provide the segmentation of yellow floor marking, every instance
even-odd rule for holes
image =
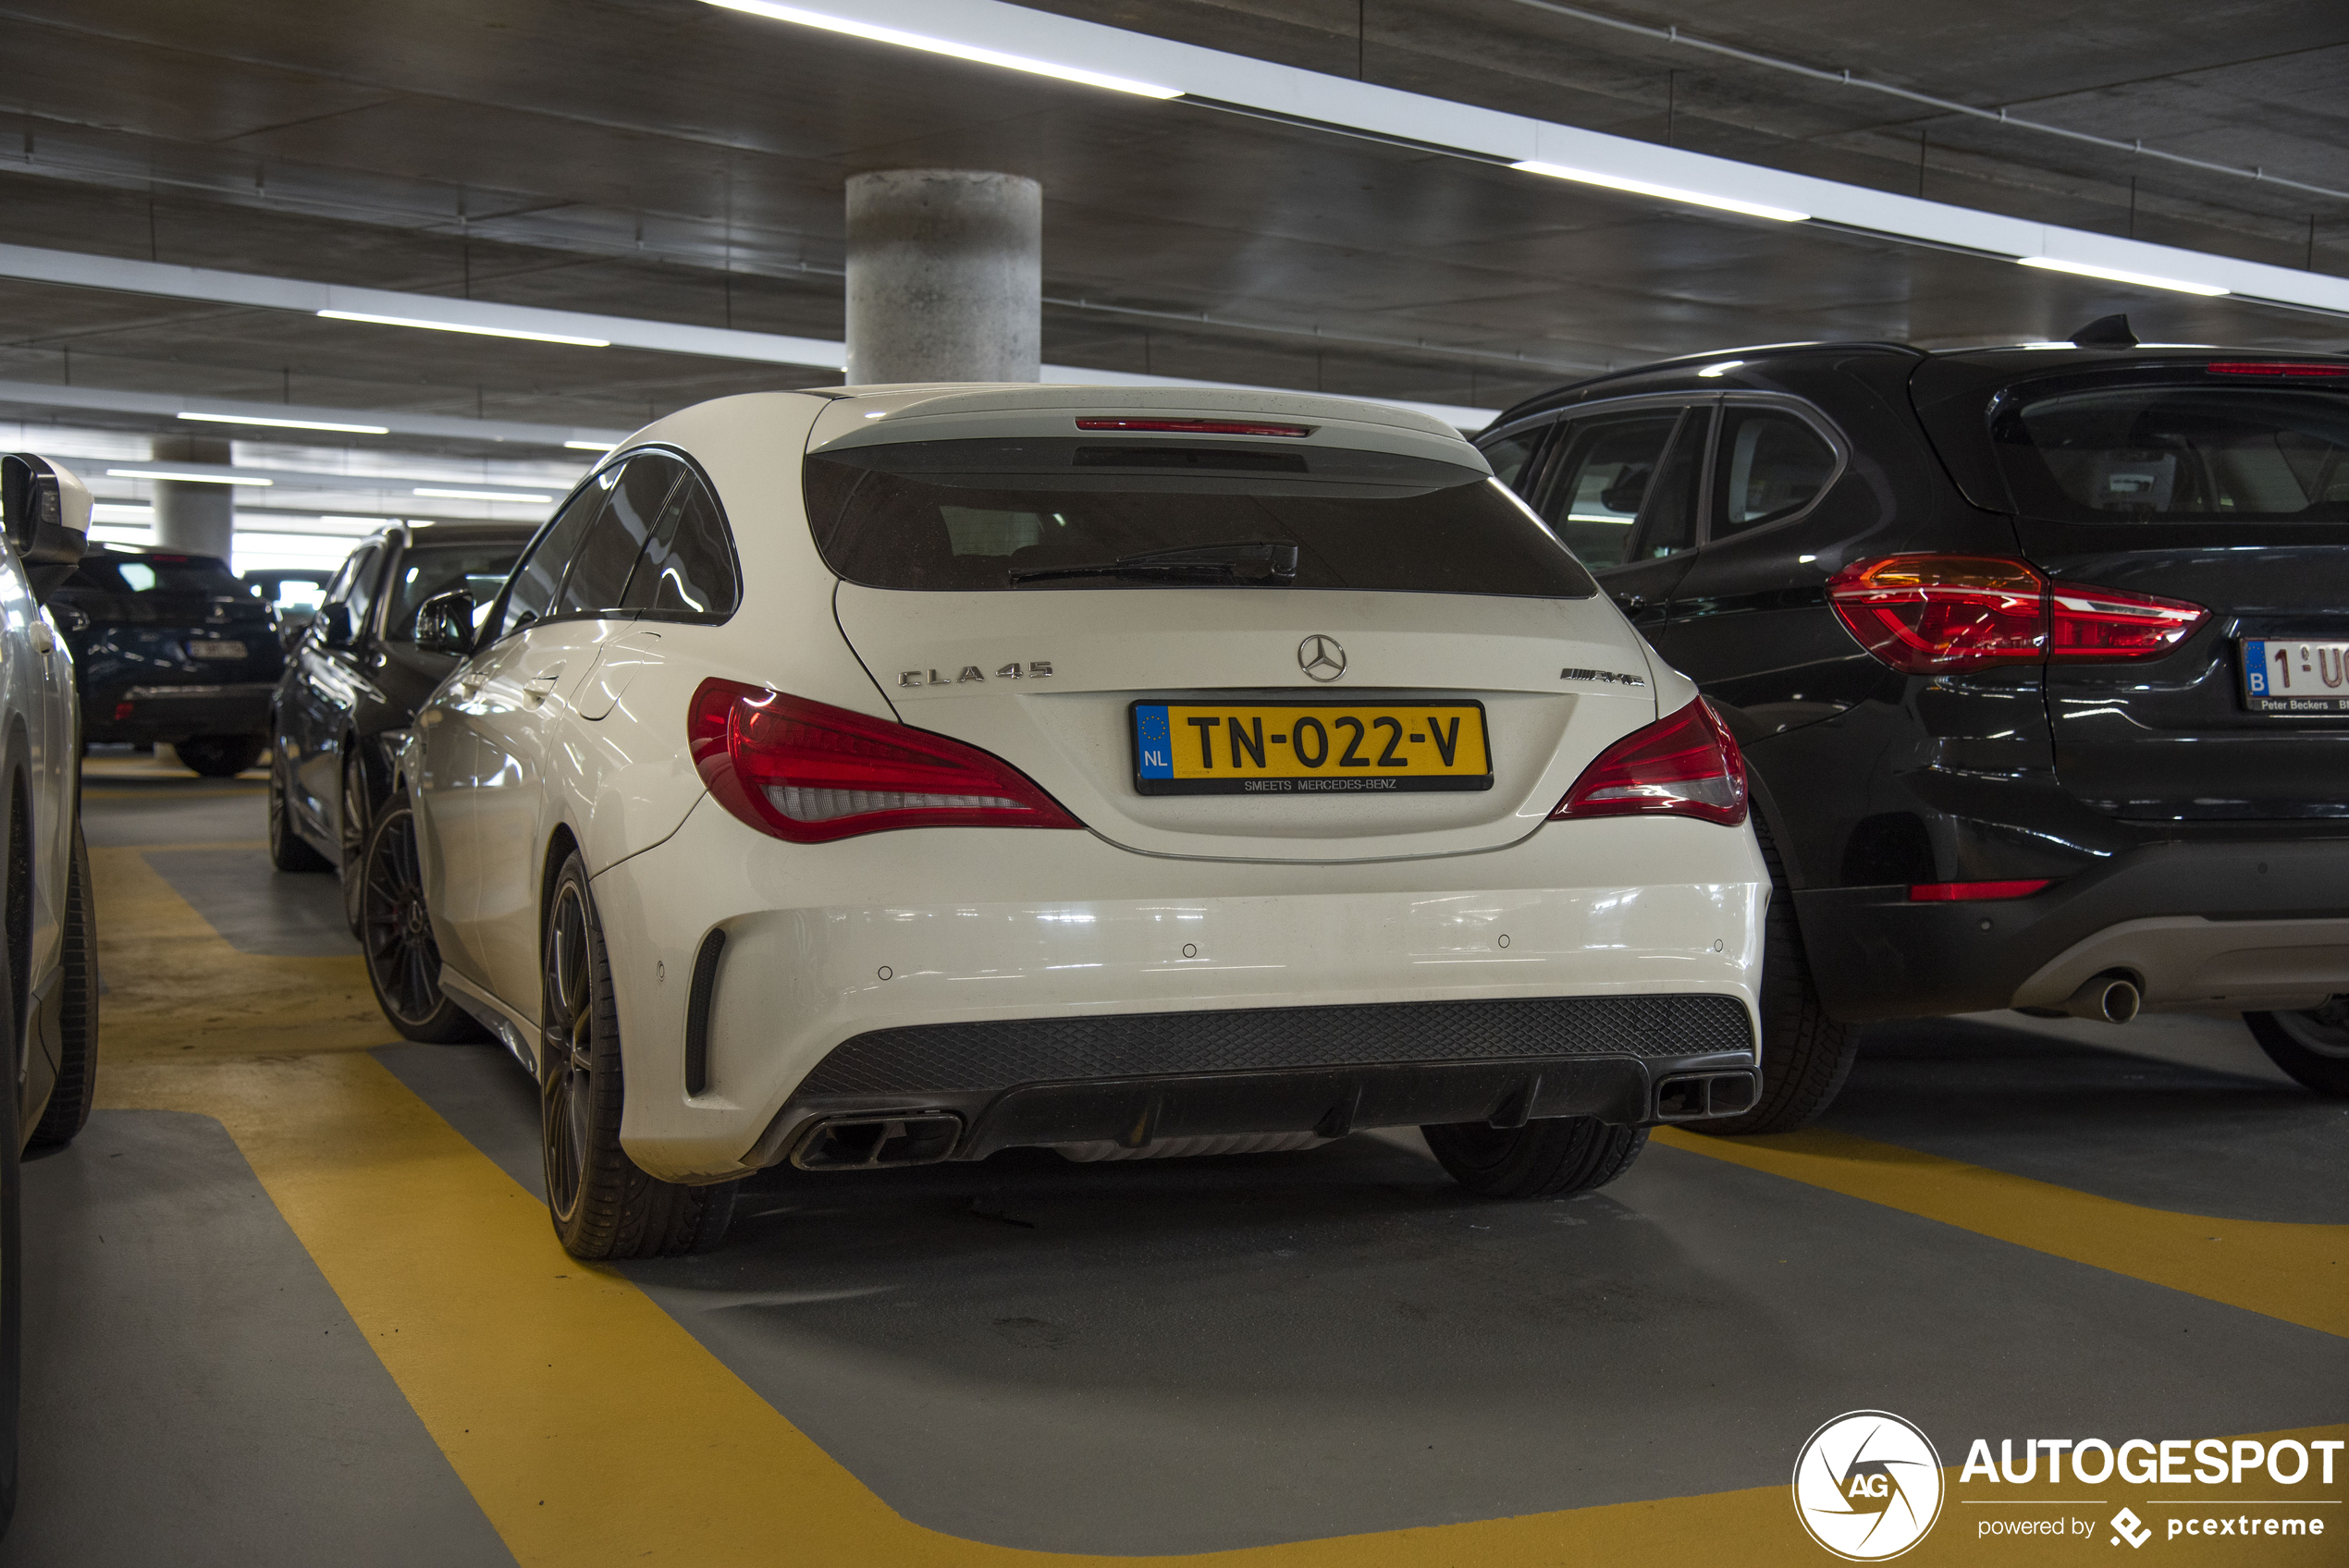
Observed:
[[[180,897],[136,849],[92,848],[91,857],[105,993],[102,1002],[101,1073],[117,1062],[363,1049],[382,1044],[392,1035],[372,996],[362,960],[355,956],[298,957],[240,953]]]
[[[623,1277],[568,1260],[553,1241],[543,1207],[372,1058],[348,1054],[242,1062],[137,1064],[114,1075],[108,1102],[214,1114],[227,1125],[265,1188],[506,1543],[523,1565],[673,1562],[698,1565],[877,1563],[901,1568],[1174,1562],[1260,1568],[1463,1568],[1471,1564],[1816,1564],[1824,1559],[1800,1532],[1782,1486],[1172,1558],[1105,1558],[1022,1550],[953,1537],[905,1520],[809,1439]],[[1971,1510],[1954,1507],[1911,1560],[1982,1562]],[[2315,1542],[2261,1541],[2257,1562],[2323,1562]],[[2001,1488],[2017,1501],[2046,1488]]]
[[[117,800],[178,800],[232,796],[250,798],[264,794],[264,790],[252,788],[225,788],[221,787],[173,789],[169,790],[89,787],[83,790],[84,799]]]
[[[1823,1128],[1763,1138],[1723,1139],[1663,1128],[1653,1135],[1661,1144],[1866,1200],[2047,1253],[2336,1335],[2349,1336],[2349,1226],[2209,1219],[2149,1208]]]
[[[267,850],[266,839],[249,839],[149,843],[105,846],[110,849],[128,850],[142,853],[156,852],[209,851]]]

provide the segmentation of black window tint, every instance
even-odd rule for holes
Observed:
[[[687,472],[683,484],[671,492],[654,533],[628,583],[622,605],[653,615],[722,618],[732,614],[739,604],[739,584],[727,524],[713,496],[698,477]]]
[[[542,533],[514,573],[495,634],[500,639],[551,613],[568,569],[591,522],[598,516],[622,471],[615,468],[599,474],[580,491]]]
[[[1696,541],[1697,496],[1706,436],[1712,423],[1711,408],[1696,408],[1687,411],[1664,463],[1644,497],[1631,558],[1642,560],[1660,558],[1692,548]]]
[[[478,616],[496,596],[505,582],[523,542],[516,540],[506,543],[412,546],[401,557],[386,622],[387,639],[412,643],[416,615],[426,599],[461,589],[472,594]]]
[[[1541,425],[1515,432],[1484,444],[1481,447],[1497,480],[1522,493],[1526,466],[1551,430],[1549,425]]]
[[[1562,435],[1562,453],[1548,465],[1552,474],[1540,509],[1550,525],[1580,559],[1591,567],[1617,566],[1630,558],[1633,533],[1681,413],[1677,408],[1594,416],[1571,423]]]
[[[1991,427],[1995,450],[2023,512],[2046,519],[2108,521],[2349,521],[2349,397],[2336,391],[2232,385],[2199,385],[2172,377],[2164,383],[2055,388],[2009,403]]]
[[[1833,474],[1838,460],[1833,447],[1805,422],[1787,410],[1733,405],[1725,410],[1716,459],[1716,534],[1728,534],[1788,517],[1812,503]]]
[[[1583,597],[1596,585],[1529,510],[1482,468],[1411,454],[1302,444],[1218,447],[1197,442],[1033,437],[884,444],[810,456],[806,490],[817,542],[829,566],[849,581],[878,587],[940,590],[1101,591],[1260,585],[1267,590],[1329,589]],[[1209,568],[1116,571],[1125,557],[1264,545],[1297,546],[1294,577],[1248,577]]]
[[[596,614],[621,608],[645,545],[663,519],[661,510],[684,470],[677,459],[657,453],[644,453],[628,459],[601,511],[583,540],[560,596],[560,612],[565,614]]]

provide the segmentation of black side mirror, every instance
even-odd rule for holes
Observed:
[[[338,648],[349,646],[352,640],[353,627],[348,604],[336,602],[322,606],[314,619],[324,646]]]
[[[13,453],[0,459],[0,527],[24,568],[36,602],[45,602],[52,591],[69,577],[84,553],[92,514],[92,497],[82,481],[62,466],[31,453]]]
[[[462,658],[473,651],[475,604],[471,593],[459,589],[427,599],[417,612],[413,643],[422,652]]]

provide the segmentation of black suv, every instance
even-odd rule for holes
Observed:
[[[1520,403],[1477,439],[1496,472],[1546,518],[1669,663],[1696,679],[1746,751],[1763,842],[1777,879],[1764,984],[1764,1098],[1725,1131],[1784,1131],[1823,1109],[1850,1069],[1855,1023],[2008,1008],[2126,1022],[2140,1008],[2240,1011],[2270,1057],[2309,1087],[2349,1094],[2349,358],[2137,345],[2123,318],[2105,318],[2071,343],[1932,353],[1897,343],[1811,344],[1717,351],[1579,383]]]
[[[51,599],[51,611],[72,651],[85,742],[172,743],[183,764],[205,777],[231,777],[256,763],[265,747],[270,698],[286,659],[267,606],[217,557],[119,546],[92,545]]]
[[[273,863],[280,871],[341,871],[347,914],[356,927],[359,878],[353,870],[367,826],[392,777],[390,749],[404,733],[418,706],[459,660],[415,646],[416,611],[428,598],[463,589],[485,606],[495,598],[536,525],[481,523],[416,523],[394,526],[360,543],[328,584],[323,602],[291,655],[271,704],[269,839]]]

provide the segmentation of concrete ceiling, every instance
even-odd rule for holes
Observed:
[[[2098,284],[1886,240],[1711,214],[1194,105],[1127,98],[670,0],[387,0],[362,8],[265,0],[23,0],[3,5],[10,66],[0,123],[0,239],[21,245],[831,339],[841,336],[842,180],[858,169],[942,165],[1031,174],[1046,188],[1046,359],[1065,365],[1491,407],[1581,373],[1721,345],[1826,337],[1898,337],[1932,345],[2046,337],[2124,308],[2147,337],[2278,346],[2340,346],[2349,321]],[[1573,17],[1531,0],[1044,0],[1039,8],[1447,98],[1996,212],[2336,274],[2349,270],[2349,201],[2020,129]],[[1832,0],[1693,1],[1606,13],[1781,58],[2330,190],[2349,191],[2349,16],[2336,0],[2155,0],[2131,6],[1997,0],[1933,13]],[[837,381],[837,374],[651,351],[510,343],[47,284],[0,283],[0,380],[612,428],[727,391]],[[459,437],[352,437],[356,447],[479,456]],[[76,411],[74,423],[161,429],[154,414]],[[0,417],[43,418],[37,398],[17,393]]]

